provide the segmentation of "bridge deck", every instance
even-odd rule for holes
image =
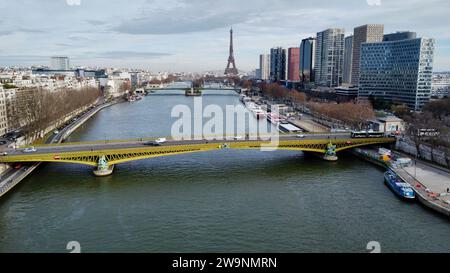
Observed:
[[[279,142],[273,142],[261,140],[247,140],[243,139],[229,140],[215,140],[211,141],[201,140],[170,140],[160,146],[145,146],[143,141],[126,142],[122,141],[106,143],[70,143],[70,145],[42,145],[38,147],[36,152],[25,153],[24,149],[20,149],[9,151],[7,155],[0,157],[0,162],[62,162],[83,164],[96,166],[98,161],[101,156],[105,156],[106,160],[111,164],[116,164],[134,160],[171,155],[216,150],[227,148],[232,149],[259,149],[263,148],[275,150],[285,150],[302,151],[320,153],[325,153],[330,140],[336,147],[336,152],[356,147],[368,145],[390,143],[395,142],[395,138],[371,138],[351,139],[346,137],[342,137],[334,139],[325,138],[318,136],[314,139],[299,139],[294,136],[289,135],[280,137]]]

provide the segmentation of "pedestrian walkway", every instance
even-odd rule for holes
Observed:
[[[322,125],[318,124],[311,120],[307,119],[301,119],[295,118],[297,119],[290,120],[291,123],[304,130],[308,132],[314,133],[323,132],[329,132],[329,129]]]
[[[440,201],[445,204],[447,204],[450,210],[450,173],[441,170],[424,164],[417,161],[417,164],[409,167],[404,167],[403,170],[404,178],[413,183],[415,187],[422,187],[427,196],[428,196],[433,200]]]

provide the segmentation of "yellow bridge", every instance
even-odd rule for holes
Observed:
[[[93,166],[99,168],[101,164],[111,170],[108,174],[112,172],[112,167],[116,164],[137,160],[165,156],[225,149],[268,149],[300,151],[323,154],[325,159],[330,160],[337,160],[336,152],[361,146],[380,144],[386,144],[395,142],[395,138],[352,138],[332,135],[326,136],[308,136],[304,139],[300,139],[290,135],[280,137],[277,143],[273,143],[269,141],[240,139],[207,141],[205,140],[169,140],[160,146],[147,146],[143,140],[125,141],[70,142],[72,143],[42,145],[33,150],[18,149],[9,151],[0,157],[0,162],[6,163],[23,162],[58,162],[82,164]]]

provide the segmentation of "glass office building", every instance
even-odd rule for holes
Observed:
[[[303,83],[309,83],[315,81],[314,75],[315,75],[314,71],[315,67],[315,56],[316,38],[312,37],[301,40],[300,47],[300,81]]]
[[[380,98],[398,104],[405,104],[412,109],[416,111],[420,110],[425,103],[429,101],[432,86],[434,47],[435,43],[434,39],[422,38],[412,39],[392,40],[388,42],[370,43],[363,43],[361,47],[361,54],[358,99]]]
[[[271,49],[270,58],[270,79],[272,82],[276,82],[283,81],[287,79],[287,58],[286,49],[285,49],[281,47],[276,47],[278,48],[273,48]]]

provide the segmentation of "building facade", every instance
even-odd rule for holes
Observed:
[[[288,73],[287,80],[290,81],[295,82],[299,82],[300,80],[299,74],[300,64],[300,48],[296,47],[294,48],[289,48],[288,51]]]
[[[6,96],[3,88],[0,84],[0,136],[2,136],[8,133],[8,120],[7,115],[6,100]]]
[[[365,99],[376,98],[383,99],[398,104],[405,104],[413,110],[418,111],[422,108],[425,103],[429,101],[432,85],[434,49],[435,42],[434,39],[420,38],[415,39],[410,39],[386,42],[372,43],[364,43],[361,47],[361,62],[359,82],[358,99]]]
[[[344,45],[344,55],[343,76],[343,83],[346,84],[350,84],[351,82],[352,67],[353,55],[353,36],[349,36],[345,38]]]
[[[445,97],[449,97],[450,93],[450,72],[444,72],[440,73],[433,73],[432,94],[430,94],[434,97],[442,98]]]
[[[287,62],[286,49],[282,48],[283,47],[279,47],[277,48],[273,48],[271,49],[270,60],[270,79],[272,82],[276,82],[286,80],[287,72]]]
[[[415,39],[417,36],[418,35],[414,32],[404,31],[403,32],[399,32],[387,34],[386,33],[383,37],[383,41],[389,42],[387,41],[393,41],[409,39]]]
[[[56,57],[51,57],[51,63],[50,68],[53,70],[69,70],[70,68],[69,59],[68,57],[64,57],[54,56]]]
[[[336,87],[342,85],[344,50],[344,41],[345,29],[328,29],[317,33],[317,39],[315,55],[315,82],[317,86]]]
[[[270,55],[268,54],[261,54],[259,57],[259,73],[258,78],[264,80],[269,80],[270,78]]]
[[[368,24],[354,28],[353,43],[353,47],[352,66],[351,83],[356,86],[358,86],[360,67],[361,44],[365,43],[382,42],[383,40],[384,29],[384,25],[378,24]]]
[[[315,70],[315,56],[316,42],[316,38],[311,37],[302,40],[300,46],[300,81],[305,84],[307,84],[315,81],[315,76],[314,78],[315,73],[314,68]]]

